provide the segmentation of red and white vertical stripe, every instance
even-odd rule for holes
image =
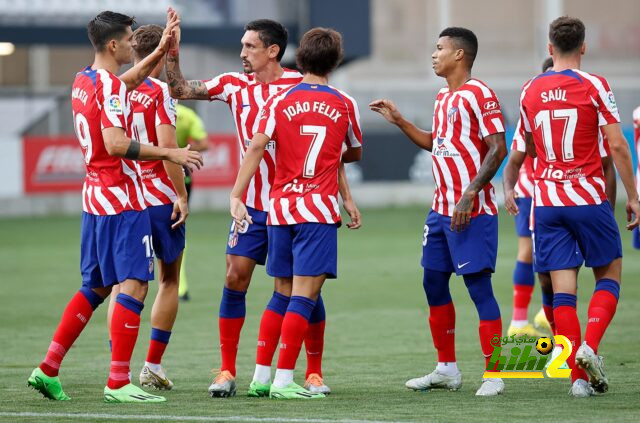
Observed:
[[[332,195],[323,195],[316,193],[310,195],[299,197],[295,197],[271,198],[267,225],[291,225],[299,223],[317,223],[334,224],[340,222],[340,213],[337,198]],[[274,204],[277,200],[278,204]]]
[[[267,84],[258,82],[253,74],[234,73],[236,72],[222,74],[212,79],[203,81],[208,90],[211,101],[217,100],[226,102],[229,106],[234,118],[241,155],[243,157],[257,127],[259,111],[270,96],[301,81],[303,76],[297,71],[284,69],[284,73],[279,79]],[[243,200],[247,206],[263,211],[269,211],[269,193],[273,184],[275,172],[275,149],[269,145],[261,162],[244,195]]]

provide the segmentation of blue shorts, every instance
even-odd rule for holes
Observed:
[[[515,222],[516,232],[519,237],[531,237],[531,232],[529,228],[531,207],[532,203],[532,198],[528,197],[522,198],[516,198],[515,200],[517,207],[518,205],[519,213],[515,217]]]
[[[186,230],[184,224],[174,230],[170,227],[175,221],[170,220],[173,210],[173,204],[168,204],[164,205],[148,207],[153,239],[153,246],[156,257],[166,263],[169,264],[173,263],[184,249],[185,245],[185,236]]]
[[[149,217],[148,210],[141,211],[126,211],[116,215],[99,216],[82,212],[81,249],[81,270],[83,286],[91,288],[107,287],[122,282],[127,279],[135,279],[145,282],[154,279],[154,260],[152,234]]]
[[[632,244],[635,249],[640,249],[640,228],[636,227],[632,232]]]
[[[582,265],[583,259],[587,267],[598,267],[603,266],[622,256],[622,247],[620,234],[610,204],[606,201],[599,205],[552,207],[538,206],[534,208],[535,220],[535,258],[539,271],[549,271],[573,268]],[[576,253],[576,242],[580,250]]]
[[[268,213],[250,207],[246,207],[248,212],[252,218],[253,223],[248,225],[238,230],[237,234],[234,235],[235,222],[232,221],[229,232],[226,254],[247,257],[255,260],[257,264],[264,265],[266,261],[268,250],[268,240],[267,225],[266,225]]]
[[[482,214],[472,218],[465,231],[457,232],[450,230],[451,218],[440,214],[432,210],[428,215],[425,223],[423,237],[423,252],[421,264],[424,268],[445,272],[454,272],[458,275],[470,274],[488,270],[494,273],[496,264],[498,235],[498,216]]]
[[[289,278],[295,276],[317,276],[326,274],[327,278],[337,278],[337,225],[317,223],[303,223],[291,225],[271,225],[267,226],[269,235],[267,274],[274,277]]]

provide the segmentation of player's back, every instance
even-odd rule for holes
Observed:
[[[108,154],[102,134],[104,128],[119,127],[126,131],[129,114],[128,104],[126,98],[126,86],[118,77],[104,69],[95,70],[88,66],[76,75],[72,88],[72,105],[75,133],[83,151],[86,167],[86,176],[83,188],[83,210],[88,213],[98,215],[112,215],[128,210],[141,210],[145,208],[138,177],[133,161]]]
[[[525,85],[521,97],[521,106],[526,130],[532,133],[535,144],[538,161],[535,171],[536,187],[536,204],[543,205],[570,206],[574,205],[599,204],[606,199],[599,140],[600,130],[599,126],[619,122],[615,100],[607,82],[604,78],[578,70],[570,69],[558,72],[549,71],[534,78]]]
[[[276,155],[275,178],[270,197],[271,206],[277,209],[269,216],[272,224],[300,223],[304,221],[314,221],[311,217],[305,215],[308,210],[316,217],[315,221],[327,223],[337,222],[340,218],[337,205],[338,173],[343,146],[346,142],[350,147],[359,147],[361,143],[361,136],[359,127],[357,105],[347,94],[329,86],[300,83],[270,99],[263,112],[258,131],[265,133],[273,132],[271,138],[275,141]],[[281,213],[284,209],[292,211],[293,219]]]
[[[141,143],[158,146],[158,138],[156,127],[162,125],[170,125],[175,126],[176,122],[175,100],[170,97],[168,87],[166,83],[157,79],[149,77],[138,87],[127,94],[132,114],[132,123],[129,127],[129,136]],[[174,203],[176,195],[171,181],[168,176],[162,160],[137,161],[136,166],[143,182],[144,195],[147,205],[154,206]]]

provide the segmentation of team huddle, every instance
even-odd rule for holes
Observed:
[[[166,26],[146,25],[132,31],[133,19],[115,12],[102,12],[88,24],[88,35],[95,49],[95,62],[77,74],[71,91],[74,127],[84,155],[87,173],[83,189],[81,261],[82,286],[65,308],[45,357],[29,378],[27,384],[52,400],[69,400],[58,377],[61,362],[100,304],[110,295],[108,319],[112,360],[103,400],[115,403],[166,401],[131,383],[130,361],[137,340],[142,309],[157,258],[160,285],[151,312],[151,334],[146,360],[138,378],[142,386],[168,391],[173,386],[161,364],[176,319],[188,207],[185,173],[203,165],[201,154],[176,143],[176,101],[185,99],[218,100],[227,103],[234,119],[243,160],[230,196],[231,225],[226,250],[226,276],[219,308],[221,366],[207,391],[213,398],[236,395],[236,355],[246,312],[246,296],[255,266],[266,264],[266,273],[274,278],[274,291],[262,314],[257,342],[255,372],[246,395],[282,399],[320,399],[331,393],[322,373],[325,313],[321,290],[326,279],[337,278],[337,231],[341,223],[338,194],[351,220],[346,226],[357,230],[362,222],[345,177],[344,164],[361,160],[363,140],[357,103],[347,93],[328,84],[330,75],[343,59],[342,35],[332,29],[314,28],[303,34],[295,57],[300,72],[280,66],[289,38],[282,24],[266,19],[248,22],[241,43],[242,72],[229,72],[204,80],[185,80],[179,67],[180,17],[169,8]],[[627,193],[628,230],[638,227],[640,212],[628,145],[621,132],[615,99],[605,79],[580,70],[580,58],[584,51],[584,25],[577,19],[563,17],[551,22],[549,50],[553,62],[522,87],[520,122],[504,178],[506,209],[517,217],[522,249],[514,274],[514,315],[509,333],[531,333],[526,314],[536,271],[543,287],[543,313],[553,333],[566,336],[575,348],[567,361],[572,371],[571,396],[584,397],[606,392],[609,385],[597,347],[616,311],[620,288],[622,246],[609,195],[613,160]],[[451,274],[461,275],[478,312],[480,345],[488,366],[494,335],[502,335],[502,318],[490,281],[496,265],[498,238],[498,205],[491,181],[507,154],[504,122],[498,97],[485,83],[470,76],[479,41],[469,29],[453,27],[442,30],[432,57],[434,72],[448,83],[436,96],[431,132],[407,122],[390,99],[374,100],[368,107],[402,130],[415,145],[432,153],[435,193],[423,232],[423,285],[429,307],[429,324],[438,359],[434,372],[405,382],[409,390],[459,389],[463,383],[455,353],[455,311],[449,288]],[[590,303],[584,343],[576,310],[576,274],[583,263],[593,268],[596,287]],[[475,395],[492,396],[503,393],[505,385],[496,370],[495,377],[484,378]],[[308,363],[303,385],[294,382],[294,369],[304,343]],[[134,67],[118,76],[119,67],[134,60]],[[278,349],[276,371],[271,364]]]

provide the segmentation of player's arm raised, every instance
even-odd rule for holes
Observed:
[[[404,118],[392,101],[387,99],[379,99],[371,102],[369,106],[371,110],[380,114],[389,122],[398,126],[407,137],[415,144],[419,147],[428,151],[432,150],[433,141],[432,132],[426,131],[419,128]]]
[[[519,177],[519,171],[526,157],[526,153],[516,150],[512,150],[509,156],[503,175],[503,186],[505,198],[505,209],[512,215],[516,215],[520,212],[515,201],[515,191],[514,189]]]
[[[343,202],[343,206],[345,210],[349,214],[351,222],[346,225],[349,229],[359,229],[362,225],[361,218],[361,214],[351,194],[349,185],[346,176],[345,168],[343,162],[340,163],[338,176],[339,188],[339,192]]]
[[[263,158],[265,149],[270,139],[269,137],[261,133],[255,133],[246,152],[237,176],[236,181],[230,195],[230,212],[238,227],[241,227],[243,220],[253,223],[251,217],[247,211],[246,207],[242,201],[242,196],[259,166],[260,162]]]
[[[165,69],[171,97],[178,99],[209,99],[208,91],[203,81],[197,80],[186,80],[182,74],[179,64],[179,49],[180,33],[178,29],[175,37],[171,41],[168,51]]]
[[[484,142],[488,145],[489,149],[481,166],[477,174],[463,193],[460,199],[456,205],[451,220],[451,229],[458,231],[464,230],[470,221],[474,201],[478,193],[495,175],[507,153],[505,137],[504,131],[484,137]]]
[[[133,160],[168,160],[182,166],[186,166],[191,170],[198,169],[204,164],[200,152],[190,151],[190,146],[178,149],[159,147],[140,143],[127,137],[123,129],[119,127],[110,127],[102,130],[102,134],[107,152],[113,156],[124,157]]]
[[[626,229],[631,230],[638,226],[640,222],[640,205],[638,201],[638,193],[636,192],[630,150],[627,142],[618,123],[601,126],[608,141],[612,157],[621,179],[627,194],[627,203],[626,207],[628,224]]]
[[[184,172],[181,166],[170,161],[164,160],[163,164],[168,176],[172,183],[177,194],[177,198],[173,208],[173,212],[171,218],[173,220],[178,219],[172,226],[173,230],[185,222],[189,213],[186,188],[184,180]],[[158,146],[163,148],[174,149],[178,149],[176,138],[176,131],[174,126],[169,124],[156,125],[156,131],[158,139]]]
[[[126,85],[128,91],[134,90],[149,76],[160,60],[164,57],[177,33],[179,27],[180,19],[175,9],[169,8],[167,14],[167,22],[160,41],[156,49],[133,67],[119,77]]]

